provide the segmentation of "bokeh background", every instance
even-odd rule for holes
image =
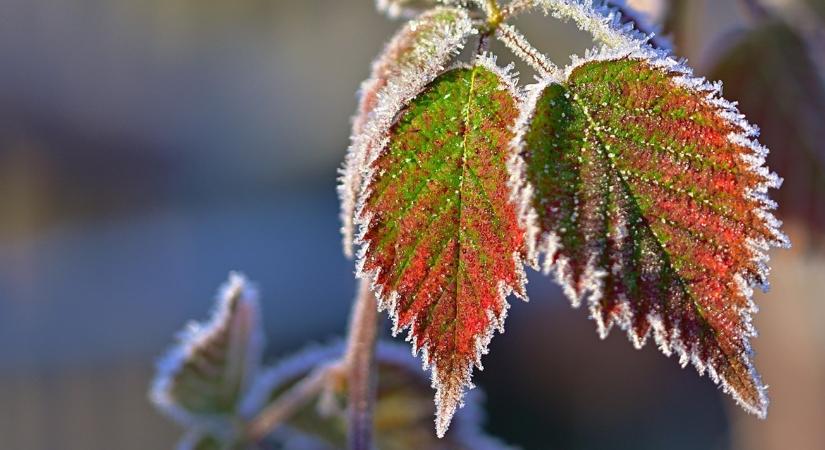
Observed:
[[[378,16],[369,0],[0,0],[0,448],[11,450],[172,449],[181,431],[154,411],[145,397],[154,362],[186,320],[206,318],[216,289],[231,269],[243,271],[261,287],[271,359],[342,334],[354,289],[353,264],[340,254],[335,177],[347,143],[355,89],[368,72],[369,63],[398,24]],[[488,431],[524,449],[825,449],[825,254],[821,245],[825,118],[823,1],[771,0],[747,8],[738,0],[640,0],[631,2],[668,27],[678,55],[688,57],[699,72],[730,79],[726,92],[764,128],[764,139],[774,150],[774,166],[789,183],[780,197],[795,249],[775,252],[772,292],[759,296],[757,361],[774,400],[766,422],[745,415],[707,379],[661,355],[651,346],[636,352],[620,332],[601,342],[584,310],[572,310],[549,278],[531,275],[531,304],[514,303],[506,334],[495,338],[477,382],[487,393]],[[519,21],[529,38],[563,65],[569,53],[589,47],[588,37],[569,26],[541,17]],[[750,46],[738,47],[767,26],[778,27]]]

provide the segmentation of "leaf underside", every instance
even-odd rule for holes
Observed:
[[[533,203],[541,235],[539,244],[547,252],[546,269],[552,268],[576,305],[586,298],[601,335],[605,337],[614,323],[625,329],[636,347],[642,347],[651,333],[664,354],[678,354],[682,365],[692,362],[701,372],[705,371],[749,411],[764,416],[768,402],[761,382],[753,367],[749,339],[754,333],[749,318],[755,308],[751,300],[751,286],[767,283],[762,251],[769,245],[786,244],[767,211],[772,206],[763,193],[779,183],[763,166],[745,126],[724,115],[707,93],[679,82],[679,75],[640,59],[622,59],[586,62],[574,69],[564,84],[548,82],[534,90],[535,107],[528,122],[522,149],[526,177],[534,190]]]
[[[514,124],[519,114],[517,101],[504,78],[491,63],[451,70],[440,76],[401,112],[389,135],[389,143],[369,167],[373,174],[368,186],[360,216],[363,227],[362,241],[366,249],[360,267],[362,276],[373,278],[382,307],[390,310],[397,330],[408,328],[415,348],[424,350],[426,363],[432,366],[437,408],[437,432],[443,435],[469,383],[473,365],[478,366],[494,329],[501,329],[507,308],[506,295],[512,291],[523,296],[523,277],[521,258],[524,252],[524,231],[510,193],[508,165]]]
[[[241,276],[233,274],[229,282],[223,287],[214,316],[207,324],[191,324],[181,336],[181,342],[158,364],[158,375],[151,393],[154,402],[174,418],[188,425],[202,419],[207,420],[234,415],[247,386],[259,365],[262,337],[256,294]]]
[[[338,190],[341,201],[341,214],[344,251],[348,256],[352,256],[354,226],[353,222],[357,197],[361,189],[365,164],[383,145],[382,140],[391,124],[395,113],[416,95],[443,70],[444,66],[461,50],[473,30],[471,21],[465,10],[455,8],[440,7],[428,11],[408,23],[396,34],[373,64],[370,77],[361,85],[358,109],[353,119],[352,140],[345,162]]]

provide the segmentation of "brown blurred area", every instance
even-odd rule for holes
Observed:
[[[12,450],[172,449],[181,431],[154,411],[145,396],[155,360],[185,321],[206,317],[214,291],[229,270],[242,269],[261,286],[272,358],[343,332],[354,286],[352,264],[341,255],[334,183],[347,141],[357,85],[368,74],[369,63],[397,25],[373,12],[372,0],[0,0],[0,448]],[[649,347],[637,352],[619,332],[600,342],[585,311],[571,310],[549,278],[531,275],[531,304],[514,303],[505,335],[495,337],[477,383],[487,392],[488,429],[504,440],[527,449],[825,449],[825,256],[820,235],[801,216],[788,216],[794,249],[774,252],[771,292],[757,295],[757,364],[769,388],[772,406],[766,422],[746,415],[711,383]],[[704,74],[710,74],[726,38],[754,26],[754,19],[738,0],[689,0],[680,19],[675,51]],[[561,64],[590,44],[585,34],[541,16],[518,20],[523,32]],[[668,20],[665,0],[633,0],[660,22]],[[766,126],[764,139],[786,158],[797,158]],[[808,0],[770,0],[781,11]],[[825,190],[814,191],[813,203],[825,205]],[[533,74],[523,67],[522,82],[531,82]],[[779,173],[791,182],[795,173]],[[813,150],[825,155],[822,142]]]

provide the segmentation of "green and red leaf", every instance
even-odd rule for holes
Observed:
[[[576,306],[585,298],[603,338],[615,323],[625,330],[636,347],[642,347],[651,333],[664,353],[678,355],[683,366],[690,362],[722,385],[747,410],[764,416],[767,404],[764,388],[753,366],[749,338],[755,334],[749,319],[755,307],[751,299],[752,286],[767,284],[764,251],[770,246],[788,245],[769,210],[776,206],[766,197],[767,188],[778,187],[780,180],[763,166],[766,149],[752,140],[756,132],[730,104],[717,96],[718,87],[693,78],[687,69],[641,46],[634,52],[619,50],[581,62],[568,70],[567,80],[548,80],[534,87],[524,115],[520,139],[525,174],[532,191],[535,222],[540,231],[538,246],[546,252],[545,268],[553,270]]]
[[[466,11],[458,8],[438,7],[424,13],[416,19],[409,22],[396,34],[373,64],[370,78],[362,84],[358,109],[353,119],[352,140],[342,171],[338,190],[341,201],[341,215],[344,250],[348,257],[352,255],[356,199],[361,189],[365,164],[383,144],[383,139],[392,123],[394,116],[402,108],[444,69],[463,47],[467,39],[474,31],[471,20]]]
[[[480,360],[495,329],[501,330],[508,306],[506,298],[510,291],[524,297],[523,257],[526,253],[524,226],[520,219],[520,206],[512,194],[509,166],[513,155],[510,145],[519,113],[519,96],[509,77],[485,57],[479,57],[475,66],[447,71],[430,84],[399,114],[388,135],[387,143],[368,165],[370,173],[359,213],[364,251],[360,263],[360,276],[372,278],[381,307],[389,310],[395,322],[395,331],[408,328],[414,348],[423,350],[426,365],[431,366],[436,394],[438,435],[444,434],[470,380],[473,366],[481,367]]]

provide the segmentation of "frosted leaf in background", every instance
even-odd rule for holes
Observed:
[[[158,364],[156,377],[150,393],[151,399],[158,408],[175,420],[186,426],[209,426],[222,427],[227,425],[226,421],[237,413],[238,405],[259,368],[264,337],[262,332],[257,294],[242,275],[233,273],[220,292],[215,310],[210,320],[204,323],[191,323],[179,335],[178,342]]]

